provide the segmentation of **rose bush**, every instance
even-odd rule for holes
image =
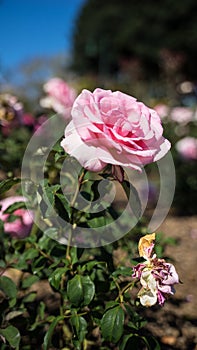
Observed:
[[[63,130],[61,126],[57,139],[55,131],[61,117],[57,114],[52,128],[47,122],[40,128],[41,124],[47,120],[47,114],[40,115],[32,125],[29,117],[23,119],[23,123],[36,131],[27,147],[23,160],[20,178],[10,178],[9,172],[0,185],[0,195],[7,196],[6,192],[21,182],[23,197],[17,196],[1,200],[0,223],[2,231],[0,238],[0,273],[1,309],[0,340],[4,343],[3,348],[11,347],[17,350],[41,349],[113,349],[118,348],[125,350],[129,348],[142,349],[159,349],[158,341],[146,332],[142,310],[138,313],[139,303],[134,296],[138,281],[132,277],[140,279],[142,287],[138,295],[142,305],[150,306],[158,302],[161,306],[167,297],[174,293],[173,285],[179,282],[172,265],[152,255],[153,246],[152,235],[146,235],[144,239],[148,244],[141,238],[139,246],[145,261],[139,264],[139,259],[135,257],[136,243],[141,235],[146,233],[146,221],[141,219],[141,202],[146,201],[148,186],[144,188],[144,197],[139,195],[129,176],[124,178],[125,172],[124,167],[140,170],[143,165],[156,161],[166,154],[171,144],[164,138],[160,119],[157,113],[132,97],[122,93],[97,89],[92,93],[86,90],[77,98],[72,109],[72,122],[67,126],[64,139],[61,144],[70,155],[74,155],[87,170],[100,171],[109,163],[113,166],[106,168],[104,173],[94,174],[79,167],[64,151],[60,145]],[[57,89],[47,90],[55,109],[62,108],[62,114],[71,111],[71,107],[66,106],[66,91],[60,81],[55,81]],[[35,219],[33,224],[33,215],[23,207],[27,197],[34,209]],[[111,188],[115,190],[118,184],[118,192],[111,196]],[[154,188],[149,188],[149,195],[154,197]],[[121,191],[124,196],[124,203],[120,205]],[[47,136],[50,140],[50,144],[46,143]],[[11,152],[15,151],[15,147],[11,146]],[[19,278],[13,279],[15,272]],[[161,246],[159,257],[163,250]]]
[[[15,210],[12,214],[16,217],[14,221],[9,221],[10,215],[9,213],[4,213],[8,208],[10,206],[18,202],[26,202],[26,198],[22,196],[10,196],[12,197],[5,198],[0,201],[0,218],[4,223],[4,231],[9,234],[14,238],[23,238],[27,236],[30,232],[33,222],[33,213],[28,211],[27,209],[19,209]]]
[[[108,164],[123,166],[138,170],[144,165],[158,160],[164,156],[170,148],[170,142],[163,137],[163,130],[159,116],[154,110],[145,106],[142,102],[138,102],[135,98],[118,91],[114,92],[97,88],[93,93],[84,89],[75,101],[71,112],[72,120],[65,129],[65,137],[61,143],[61,145],[67,153],[76,158],[82,166],[91,171],[100,171]]]

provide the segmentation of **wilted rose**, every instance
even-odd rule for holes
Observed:
[[[138,102],[135,98],[118,91],[114,92],[97,88],[93,93],[84,89],[75,101],[71,112],[72,120],[65,129],[65,136],[61,144],[66,152],[77,159],[82,166],[91,171],[100,171],[108,164],[123,166],[139,170],[144,165],[158,160],[166,154],[170,148],[170,142],[163,137],[163,131],[160,118],[154,110],[147,107],[142,102]]]
[[[155,237],[155,233],[144,236],[140,240],[138,246],[139,251],[139,255],[145,259],[145,261],[134,266],[133,269],[134,271],[132,277],[135,278],[139,278],[142,286],[138,294],[140,301],[143,306],[150,306],[154,305],[158,302],[162,307],[167,297],[175,293],[174,284],[179,283],[179,278],[174,266],[163,259],[157,258],[156,254],[153,254],[154,243]]]

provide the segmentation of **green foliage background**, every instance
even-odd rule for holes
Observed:
[[[197,57],[197,4],[195,0],[182,1],[174,0],[140,0],[126,0],[122,1],[118,0],[87,0],[81,11],[76,23],[75,32],[73,38],[73,66],[76,71],[80,73],[85,73],[89,72],[96,73],[110,74],[119,71],[121,60],[127,58],[135,58],[139,59],[143,67],[145,77],[149,77],[156,76],[161,70],[160,54],[162,49],[167,49],[183,54],[185,63],[182,71],[188,77],[195,79],[197,75],[195,64]]]

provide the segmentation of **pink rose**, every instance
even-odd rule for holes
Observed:
[[[183,158],[190,160],[197,160],[197,139],[193,137],[188,137],[190,136],[186,137],[177,142],[175,146],[176,148],[176,149]]]
[[[142,103],[137,101],[135,98],[118,91],[114,92],[97,88],[93,93],[84,89],[75,101],[71,112],[72,120],[67,126],[65,130],[65,138],[62,140],[61,145],[67,153],[76,158],[82,166],[91,171],[100,171],[108,164],[123,166],[139,170],[144,165],[158,160],[164,156],[170,148],[170,142],[162,136],[163,130],[159,116],[154,110],[149,108]]]
[[[2,200],[0,202],[1,209],[0,210],[0,218],[4,223],[4,231],[9,234],[14,238],[23,238],[29,235],[33,222],[33,213],[29,211],[26,209],[18,209],[14,211],[13,215],[15,215],[19,218],[16,218],[13,222],[9,222],[9,218],[10,214],[4,214],[4,211],[11,205],[17,202],[24,202],[28,200],[25,197],[21,196],[12,196],[14,197],[9,197]]]
[[[167,105],[163,104],[157,104],[154,108],[155,111],[157,112],[161,119],[163,119],[167,117],[169,113],[169,107]]]
[[[67,84],[66,82],[59,78],[51,78],[44,86],[44,90],[48,95],[47,97],[43,98],[40,102],[41,106],[45,108],[50,108],[54,109],[57,113],[62,114],[64,117],[69,118],[70,116],[70,108],[71,108],[76,97],[76,91]]]
[[[192,109],[188,107],[174,107],[171,111],[171,116],[170,116],[172,121],[174,121],[178,123],[185,123],[185,124],[192,121],[194,116],[194,113]]]

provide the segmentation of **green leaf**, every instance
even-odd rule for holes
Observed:
[[[13,179],[8,179],[1,181],[0,186],[0,195],[5,192],[7,191],[13,186],[21,182],[21,179],[17,178],[11,178]]]
[[[42,256],[41,256],[37,259],[32,261],[31,267],[34,274],[36,274],[43,270],[46,263],[46,258]]]
[[[20,310],[17,311],[16,309],[16,311],[12,311],[7,314],[6,313],[5,320],[8,321],[23,314],[24,311]]]
[[[25,208],[26,210],[27,206],[26,208],[26,203],[23,201],[19,201],[17,202],[16,202],[13,204],[9,206],[8,207],[4,212],[6,214],[11,214],[15,212],[13,211],[17,211],[15,210],[20,209],[22,208],[23,209]]]
[[[43,349],[44,350],[48,350],[50,346],[51,342],[51,339],[54,332],[54,330],[58,323],[64,319],[64,316],[57,316],[52,322],[50,325],[48,330],[44,338]]]
[[[26,303],[31,303],[35,300],[37,293],[36,292],[32,292],[30,293],[23,298],[23,302]]]
[[[31,286],[33,284],[39,280],[39,277],[34,275],[33,275],[26,277],[22,282],[22,288],[27,288]]]
[[[19,350],[20,338],[20,334],[18,330],[18,329],[11,325],[4,329],[0,329],[0,335],[2,335],[4,337],[11,347],[17,350]]]
[[[147,337],[142,337],[142,339],[147,346],[149,350],[160,350],[160,346],[157,340],[152,336],[145,336]]]
[[[78,262],[84,251],[84,249],[83,248],[79,248],[74,246],[70,248],[70,252],[71,260],[72,264],[74,264]]]
[[[116,343],[118,342],[121,337],[123,333],[124,317],[124,312],[120,305],[118,305],[114,307],[107,310],[104,314],[101,321],[101,332],[104,339],[111,342]]]
[[[52,149],[54,149],[52,150],[58,153],[63,154],[61,153],[65,154],[65,153],[61,145],[60,144],[59,140],[53,147]]]
[[[52,186],[48,184],[48,180],[46,179],[44,179],[41,183],[38,191],[41,197],[40,207],[43,216],[46,217],[56,216],[55,207],[55,195],[57,191],[61,188],[61,185],[57,184]]]
[[[50,283],[54,288],[59,289],[60,284],[62,276],[68,271],[68,267],[61,267],[56,269],[55,269],[49,277],[48,279]]]
[[[59,214],[67,221],[69,221],[71,214],[71,209],[70,204],[67,200],[64,194],[60,193],[57,192],[55,197],[55,201]]]
[[[75,342],[79,341],[77,342],[82,343],[85,338],[85,336],[87,332],[87,323],[85,319],[83,317],[79,316],[76,314],[71,317],[70,322],[72,326],[74,334],[73,343],[77,343]]]
[[[91,260],[93,261],[89,261],[83,265],[82,270],[83,271],[87,270],[88,272],[92,271],[95,267],[98,269],[104,269],[106,266],[106,262],[104,261],[98,262],[98,260]]]
[[[2,290],[7,297],[12,298],[16,298],[17,294],[17,289],[15,284],[11,279],[6,276],[0,276],[0,290]]]
[[[130,206],[133,211],[134,214],[137,220],[140,218],[142,209],[141,208],[141,202],[136,189],[131,183],[125,180],[121,183],[121,184],[129,201]]]
[[[81,306],[88,305],[92,300],[94,296],[95,292],[95,286],[89,276],[74,275],[76,276],[68,282],[67,289],[67,294],[70,301],[73,305],[77,306],[77,307],[81,305]]]
[[[119,350],[131,350],[129,349],[141,350],[142,348],[142,343],[140,337],[137,335],[130,334],[125,336],[124,336],[121,343],[119,347]]]
[[[23,254],[24,261],[25,260],[32,260],[39,256],[39,253],[37,249],[35,248],[30,248],[26,250]]]
[[[132,269],[131,267],[127,267],[123,266],[115,270],[112,274],[115,278],[116,277],[120,275],[125,276],[131,276],[132,274]]]

